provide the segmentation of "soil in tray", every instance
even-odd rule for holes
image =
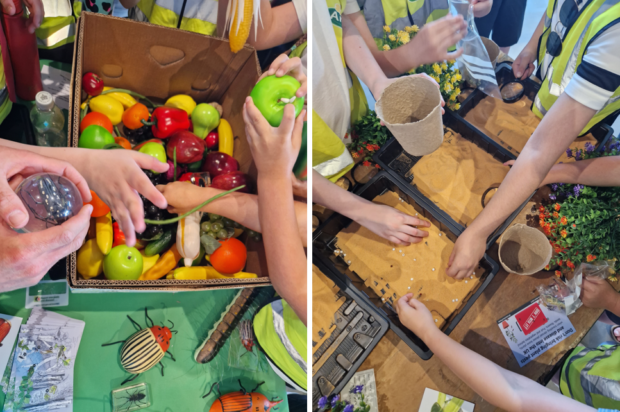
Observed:
[[[539,118],[531,111],[532,101],[524,95],[520,100],[514,103],[506,103],[501,100],[490,97],[485,97],[465,115],[465,119],[481,131],[517,156],[518,156],[540,122]],[[577,139],[569,146],[574,149],[584,149],[586,141],[596,146],[597,140],[589,133]],[[565,162],[572,161],[564,153],[557,162]]]
[[[499,186],[508,172],[509,168],[482,149],[449,128],[445,128],[444,141],[439,149],[429,155],[423,156],[411,169],[414,178],[411,184],[417,186],[421,193],[436,204],[459,224],[466,226],[472,222],[483,209],[482,202],[483,196],[488,189]],[[486,203],[490,200],[491,196],[487,196]]]
[[[317,349],[319,349],[323,342],[328,339],[336,328],[335,318],[334,317],[339,308],[346,302],[345,296],[339,294],[340,289],[313,264],[312,270],[313,278],[312,294],[313,304],[312,335],[313,347],[313,356]]]
[[[421,294],[419,298],[430,310],[439,328],[444,327],[447,321],[468,299],[480,285],[480,278],[483,274],[483,269],[478,267],[473,276],[464,280],[456,280],[446,275],[447,263],[455,244],[434,225],[427,229],[429,236],[419,243],[408,246],[398,246],[380,237],[369,230],[354,222],[350,226],[339,233],[337,245],[346,255],[343,260],[351,262],[349,268],[364,281],[366,286],[370,288],[385,302],[394,305],[397,300],[407,293],[413,293],[415,298]],[[412,205],[400,200],[397,193],[389,191],[375,198],[373,202],[393,207],[402,212],[415,216],[417,212]]]

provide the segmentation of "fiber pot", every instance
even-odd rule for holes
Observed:
[[[408,76],[399,79],[385,89],[376,103],[375,108],[377,115],[389,129],[407,153],[416,156],[423,156],[431,153],[440,147],[443,141],[443,125],[441,111],[441,95],[436,83],[431,80],[421,76],[417,77]]]
[[[498,45],[493,41],[492,40],[485,37],[481,37],[481,39],[486,49],[493,67],[495,69],[500,50]]]
[[[543,233],[536,229],[523,224],[515,224],[504,232],[500,240],[499,251],[499,258],[502,265],[507,272],[522,275],[531,275],[543,269],[549,262],[552,256],[552,248],[547,238]]]

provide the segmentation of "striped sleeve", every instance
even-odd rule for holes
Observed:
[[[620,86],[620,24],[614,24],[608,28],[593,41],[587,48],[581,63],[565,90],[568,95],[585,106],[597,111],[604,108],[610,97]]]

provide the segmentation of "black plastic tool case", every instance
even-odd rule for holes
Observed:
[[[475,89],[461,104],[460,108],[456,113],[464,119],[467,113],[480,103],[481,100],[489,96],[479,89]],[[613,135],[613,129],[608,125],[600,123],[592,128],[590,131],[595,139],[598,141],[597,148],[602,148]],[[510,62],[502,62],[496,66],[496,77],[499,87],[507,83],[515,80]],[[524,87],[524,96],[527,96],[533,103],[541,85],[530,78],[521,82]],[[491,139],[491,137],[485,135],[481,130],[479,133]],[[510,151],[511,158],[516,158]],[[474,125],[471,126],[477,129]],[[469,124],[465,119],[464,121]]]
[[[348,382],[390,327],[388,321],[378,309],[367,301],[366,297],[352,287],[351,282],[332,273],[334,269],[332,265],[327,264],[317,256],[313,258],[313,262],[321,272],[334,281],[340,290],[340,294],[346,296],[346,301],[335,315],[340,331],[325,341],[313,356],[313,404],[315,408],[321,397],[339,393]],[[327,361],[322,362],[322,356],[329,353]],[[320,367],[315,371],[315,365]],[[319,360],[322,364],[318,365]]]
[[[336,247],[338,233],[353,222],[345,216],[335,213],[313,232],[313,262],[323,264],[332,270],[324,272],[327,276],[334,275],[333,281],[339,279],[347,283],[351,289],[362,292],[369,301],[380,309],[387,316],[392,330],[423,360],[431,359],[432,353],[426,345],[414,334],[401,324],[389,298],[384,302],[374,291],[366,286],[361,278],[351,271],[343,258],[333,254]],[[415,207],[416,211],[434,224],[454,242],[462,230],[454,221],[427,204],[427,200],[414,191],[412,186],[397,179],[385,171],[382,171],[362,187],[357,190],[356,194],[367,200],[372,200],[387,191],[394,191],[405,201]],[[444,333],[449,334],[456,326],[492,280],[499,270],[499,265],[485,254],[480,264],[486,271],[478,289],[472,293],[458,312],[448,319],[443,329]]]
[[[465,228],[456,222],[443,210],[420,192],[416,186],[410,184],[413,180],[412,167],[422,158],[407,153],[395,138],[391,138],[374,156],[373,160],[395,178],[408,186],[414,193],[420,197],[441,216],[453,222],[460,234]],[[451,129],[487,152],[502,163],[515,158],[509,151],[482,133],[456,113],[446,111],[443,117],[444,126]],[[487,240],[487,249],[493,244],[521,211],[528,202],[531,196],[508,217],[508,218]]]

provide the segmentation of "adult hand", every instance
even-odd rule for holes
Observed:
[[[392,78],[390,79],[386,78],[382,79],[375,84],[372,90],[373,95],[377,101],[379,99],[384,89],[401,78]],[[422,77],[433,82],[438,88],[440,88],[439,84],[431,77],[425,73],[415,74],[409,76],[412,77]],[[442,115],[446,112],[443,108],[445,105],[444,99],[440,95],[442,111],[441,109]],[[384,125],[382,121],[381,120],[381,125]]]
[[[370,230],[374,233],[398,245],[408,246],[422,241],[424,237],[428,237],[428,232],[421,230],[415,227],[430,227],[430,222],[425,221],[401,212],[391,207],[369,202],[358,208],[352,218],[356,222]]]
[[[460,235],[455,244],[448,263],[446,274],[451,277],[459,280],[472,275],[474,271],[477,267],[485,252],[486,248],[486,238],[477,234],[469,227]]]
[[[126,237],[126,245],[133,246],[136,242],[135,232],[142,233],[146,228],[144,221],[143,203],[139,196],[141,194],[155,205],[161,209],[167,209],[166,199],[153,185],[141,169],[152,170],[164,174],[168,169],[168,164],[163,163],[151,156],[131,150],[98,150],[80,149],[80,153],[76,151],[73,163],[90,184],[91,188],[111,210],[113,215]]]
[[[491,10],[493,2],[492,0],[472,0],[472,4],[474,5],[474,17],[479,18],[486,16]]]
[[[430,64],[447,60],[453,60],[462,55],[463,50],[459,49],[453,52],[448,52],[449,48],[456,45],[467,33],[467,25],[462,16],[458,16],[448,15],[438,20],[425,24],[409,43],[404,46],[408,48],[411,53],[415,53],[419,61],[419,64]]]
[[[414,298],[412,293],[408,293],[397,301],[395,308],[398,314],[401,323],[424,341],[427,339],[428,334],[434,330],[438,330],[431,313],[425,305]]]
[[[31,152],[7,148],[0,146],[0,180],[0,218],[10,226],[16,229],[24,227],[27,223],[29,218],[28,212],[22,202],[14,192],[13,188],[8,184],[9,180],[16,187],[19,180],[33,174],[46,172],[63,176],[76,185],[84,201],[87,202],[91,200],[91,196],[88,185],[85,180],[75,168],[69,164],[62,161],[35,154]]]
[[[285,105],[283,118],[279,127],[275,128],[270,125],[254,104],[251,97],[247,97],[244,105],[243,114],[246,127],[246,135],[258,173],[260,178],[280,179],[284,178],[289,179],[301,145],[301,139],[305,110],[295,119],[295,107],[291,104]]]
[[[582,291],[581,300],[586,307],[597,309],[604,309],[612,311],[615,315],[620,305],[620,294],[605,280],[595,277],[584,277],[582,287]]]
[[[296,93],[296,97],[304,97],[307,93],[307,77],[304,72],[301,60],[299,57],[290,58],[284,54],[280,54],[272,63],[267,71],[263,73],[259,80],[259,81],[265,77],[272,75],[279,77],[286,75],[294,77],[301,85]]]
[[[534,71],[535,67],[534,63],[537,58],[537,51],[535,48],[525,47],[514,61],[512,67],[515,78],[523,80],[530,77]]]
[[[44,16],[44,8],[41,0],[23,0],[27,7],[30,14],[28,26],[30,34],[34,32],[42,23]],[[0,2],[5,13],[9,15],[14,15],[16,11],[15,6],[12,0],[0,0]]]

